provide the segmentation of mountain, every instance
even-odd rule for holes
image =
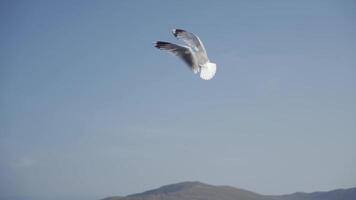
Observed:
[[[118,200],[123,198],[119,196],[113,196],[111,197],[107,197],[103,199],[100,200]]]
[[[325,192],[303,193],[296,193],[285,195],[263,195],[249,191],[228,186],[214,186],[199,182],[184,182],[180,183],[163,186],[159,188],[141,193],[134,194],[123,197],[109,197],[102,200],[356,200],[356,188],[346,189],[342,189]]]
[[[299,192],[287,195],[273,196],[269,196],[276,200],[356,200],[356,188],[351,188],[349,189],[341,189],[324,192],[319,192],[307,193]]]

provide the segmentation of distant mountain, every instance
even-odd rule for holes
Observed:
[[[113,197],[108,197],[100,200],[118,200],[123,198],[124,197],[116,196],[111,196]]]
[[[125,197],[108,197],[102,200],[356,200],[356,188],[346,189],[342,189],[325,192],[303,193],[296,193],[285,195],[278,195],[274,196],[268,195],[263,195],[249,191],[228,186],[214,186],[199,182],[183,182],[180,183],[163,186],[157,189],[146,191],[146,192],[129,195]]]
[[[349,189],[341,189],[324,192],[319,192],[307,193],[299,192],[287,195],[273,196],[269,196],[276,200],[356,200],[356,188],[351,188]]]

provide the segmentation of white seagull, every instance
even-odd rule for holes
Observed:
[[[155,47],[162,50],[165,50],[179,57],[190,67],[192,71],[196,74],[200,72],[200,77],[205,80],[209,80],[213,78],[216,72],[216,64],[209,61],[206,51],[200,39],[194,34],[181,29],[173,29],[173,35],[178,39],[182,40],[188,46],[183,45],[179,45],[167,42],[159,41],[155,42]]]

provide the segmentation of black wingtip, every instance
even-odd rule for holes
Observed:
[[[173,29],[173,31],[172,31],[174,36],[177,37],[177,35],[183,32],[185,32],[185,30],[181,29]]]
[[[154,46],[159,49],[164,46],[170,44],[167,42],[159,41],[155,41],[157,42],[154,42]]]
[[[158,48],[158,40],[157,42],[153,42],[154,47]]]

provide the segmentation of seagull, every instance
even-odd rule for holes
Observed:
[[[154,43],[155,47],[161,50],[164,50],[177,56],[183,60],[191,69],[195,74],[200,73],[200,77],[205,80],[209,80],[213,78],[216,72],[217,67],[215,63],[210,62],[203,44],[199,38],[194,34],[184,30],[180,29],[173,29],[172,33],[178,40],[182,40],[186,45],[180,45],[162,41],[158,41]]]

